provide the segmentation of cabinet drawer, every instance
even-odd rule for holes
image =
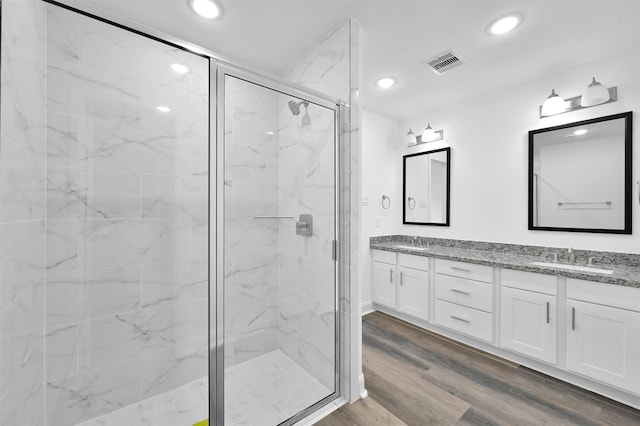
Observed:
[[[502,285],[508,287],[551,295],[557,295],[557,280],[556,276],[508,269],[502,269]]]
[[[485,265],[481,265],[463,262],[453,261],[440,259],[436,259],[435,268],[436,273],[472,279],[489,283],[493,283],[493,267]]]
[[[388,251],[380,250],[372,250],[372,260],[374,261],[386,263],[391,264],[396,264],[396,254],[397,253]]]
[[[421,270],[424,271],[428,271],[429,262],[429,258],[422,256],[411,255],[402,253],[398,253],[398,266]]]
[[[493,342],[493,315],[485,312],[440,300],[435,300],[435,323],[454,330],[477,338],[489,342]]]
[[[435,279],[435,295],[437,299],[448,301],[480,310],[491,313],[493,312],[493,285],[481,282],[446,275],[436,274]]]
[[[570,278],[567,278],[567,298],[570,299],[578,300],[630,310],[640,313],[640,288],[588,281]]]

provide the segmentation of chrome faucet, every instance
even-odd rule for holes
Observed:
[[[419,238],[420,237],[416,235],[416,236],[412,238],[412,246],[416,246],[417,241],[418,243]]]
[[[545,255],[552,255],[553,259],[553,262],[556,263],[557,263],[558,259],[558,257],[556,253],[552,252],[547,252],[549,253],[545,253]]]
[[[567,252],[568,254],[569,259],[569,263],[575,264],[576,262],[576,256],[574,250],[571,248],[569,248]]]

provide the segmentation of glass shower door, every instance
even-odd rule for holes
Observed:
[[[221,109],[224,137],[219,153],[223,163],[223,188],[224,214],[222,224],[222,250],[224,309],[224,417],[226,425],[267,425],[290,424],[337,394],[337,328],[336,267],[334,247],[336,230],[336,105],[307,100],[249,81],[252,77],[224,71],[218,76],[223,100]]]

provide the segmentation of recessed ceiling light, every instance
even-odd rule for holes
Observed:
[[[189,70],[189,68],[182,64],[176,63],[171,65],[172,70],[179,74],[184,74],[188,72]]]
[[[507,33],[511,31],[515,28],[522,23],[524,16],[520,13],[513,13],[502,17],[492,22],[487,28],[487,32],[492,35],[502,35]]]
[[[161,112],[166,113],[170,112],[172,110],[169,107],[165,106],[157,106],[156,109]]]
[[[586,134],[589,131],[586,129],[580,129],[575,131],[574,130],[573,134],[578,136]]]
[[[396,84],[396,79],[389,77],[383,77],[385,78],[381,78],[375,83],[381,88],[386,89],[391,87]]]
[[[214,1],[210,0],[186,0],[194,12],[200,16],[207,19],[212,19],[217,18],[220,14],[220,9],[218,5]]]

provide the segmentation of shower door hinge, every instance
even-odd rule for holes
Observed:
[[[334,239],[332,242],[332,260],[337,261],[338,248],[336,239],[335,241]]]

